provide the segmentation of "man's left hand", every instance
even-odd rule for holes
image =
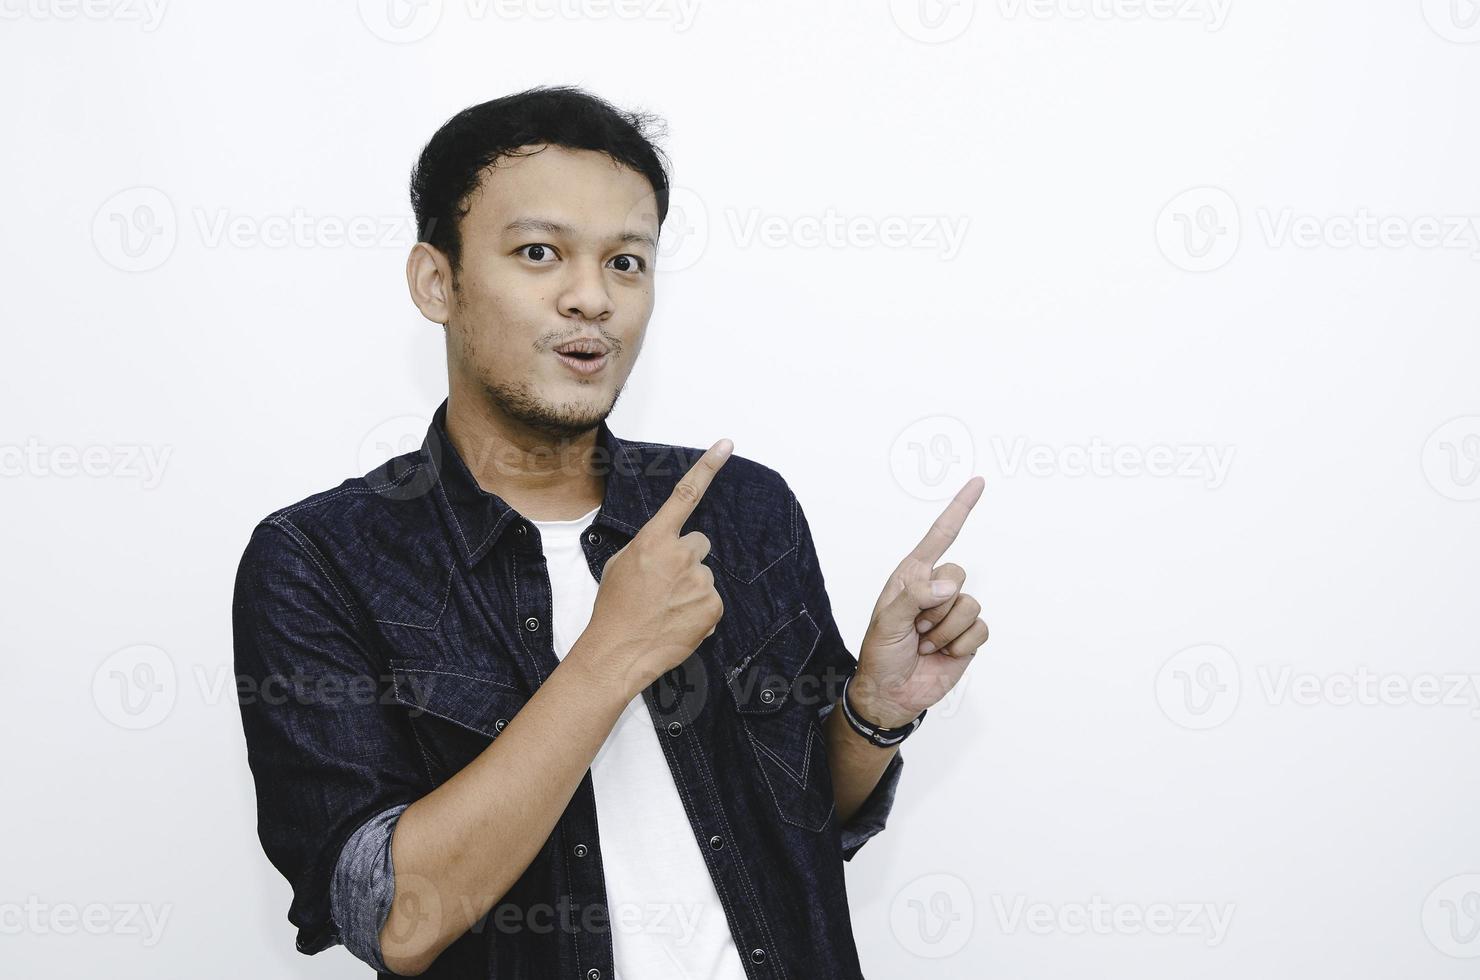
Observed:
[[[859,667],[849,687],[849,703],[867,722],[887,728],[902,727],[943,698],[953,688],[988,636],[988,627],[980,617],[981,603],[961,590],[967,572],[954,563],[935,565],[956,537],[984,488],[985,478],[974,477],[966,483],[910,554],[896,567],[878,599],[859,653]],[[934,594],[933,587],[948,588],[944,595]]]

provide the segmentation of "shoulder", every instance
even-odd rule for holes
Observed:
[[[711,562],[739,583],[752,584],[772,570],[789,564],[786,560],[796,553],[799,539],[795,497],[779,471],[750,457],[732,453],[718,471],[684,528],[703,532],[711,541]],[[644,507],[651,516],[670,496],[678,483],[708,448],[624,440],[624,453],[644,497]]]
[[[701,505],[733,513],[785,513],[790,507],[793,492],[777,470],[761,462],[733,452],[712,480]],[[656,510],[708,449],[665,443],[623,440],[622,444],[633,476],[638,477],[647,494],[649,507]]]
[[[318,554],[367,553],[402,539],[427,523],[434,505],[430,498],[436,482],[434,468],[428,466],[420,451],[412,451],[388,460],[367,473],[349,478],[272,511],[255,522],[247,552],[265,557],[291,552]]]

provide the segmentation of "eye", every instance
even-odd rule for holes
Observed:
[[[639,256],[631,254],[623,254],[613,258],[612,262],[626,264],[617,266],[617,271],[626,272],[634,272],[639,273],[645,271],[647,266],[645,260]]]
[[[550,264],[544,259],[558,257],[552,247],[544,244],[535,243],[521,247],[517,252],[526,253],[526,257],[537,264]]]

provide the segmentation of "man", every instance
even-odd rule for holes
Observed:
[[[670,193],[665,167],[636,117],[575,88],[540,88],[473,107],[450,119],[427,144],[414,171],[411,196],[423,237],[408,256],[407,281],[418,309],[446,329],[449,389],[420,450],[270,515],[254,529],[237,574],[234,625],[241,708],[265,852],[294,888],[289,914],[305,954],[339,942],[382,974],[472,978],[860,977],[841,865],[884,825],[903,766],[897,745],[956,682],[987,634],[958,565],[935,565],[983,489],[972,478],[883,589],[856,662],[835,625],[807,519],[779,473],[738,455],[724,438],[705,451],[618,439],[605,423],[635,363],[653,307],[657,241]]]

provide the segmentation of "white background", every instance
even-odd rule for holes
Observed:
[[[3,320],[0,731],[0,973],[30,977],[360,977],[368,971],[341,948],[304,958],[285,917],[290,891],[261,853],[231,672],[230,594],[236,563],[256,519],[410,447],[445,392],[440,331],[416,314],[404,287],[410,164],[435,127],[459,108],[539,83],[573,83],[666,118],[676,189],[645,352],[610,423],[620,436],[703,447],[722,436],[787,477],[808,509],[841,629],[855,649],[884,578],[963,482],[980,472],[987,490],[948,558],[965,566],[994,638],[905,749],[906,770],[890,825],[847,868],[856,936],[869,977],[1139,978],[1473,977],[1480,951],[1480,705],[1476,586],[1480,563],[1480,247],[1475,94],[1480,88],[1480,24],[1468,3],[1223,0],[780,3],[431,2],[327,4],[0,0]],[[369,239],[349,244],[335,226],[360,223]]]

